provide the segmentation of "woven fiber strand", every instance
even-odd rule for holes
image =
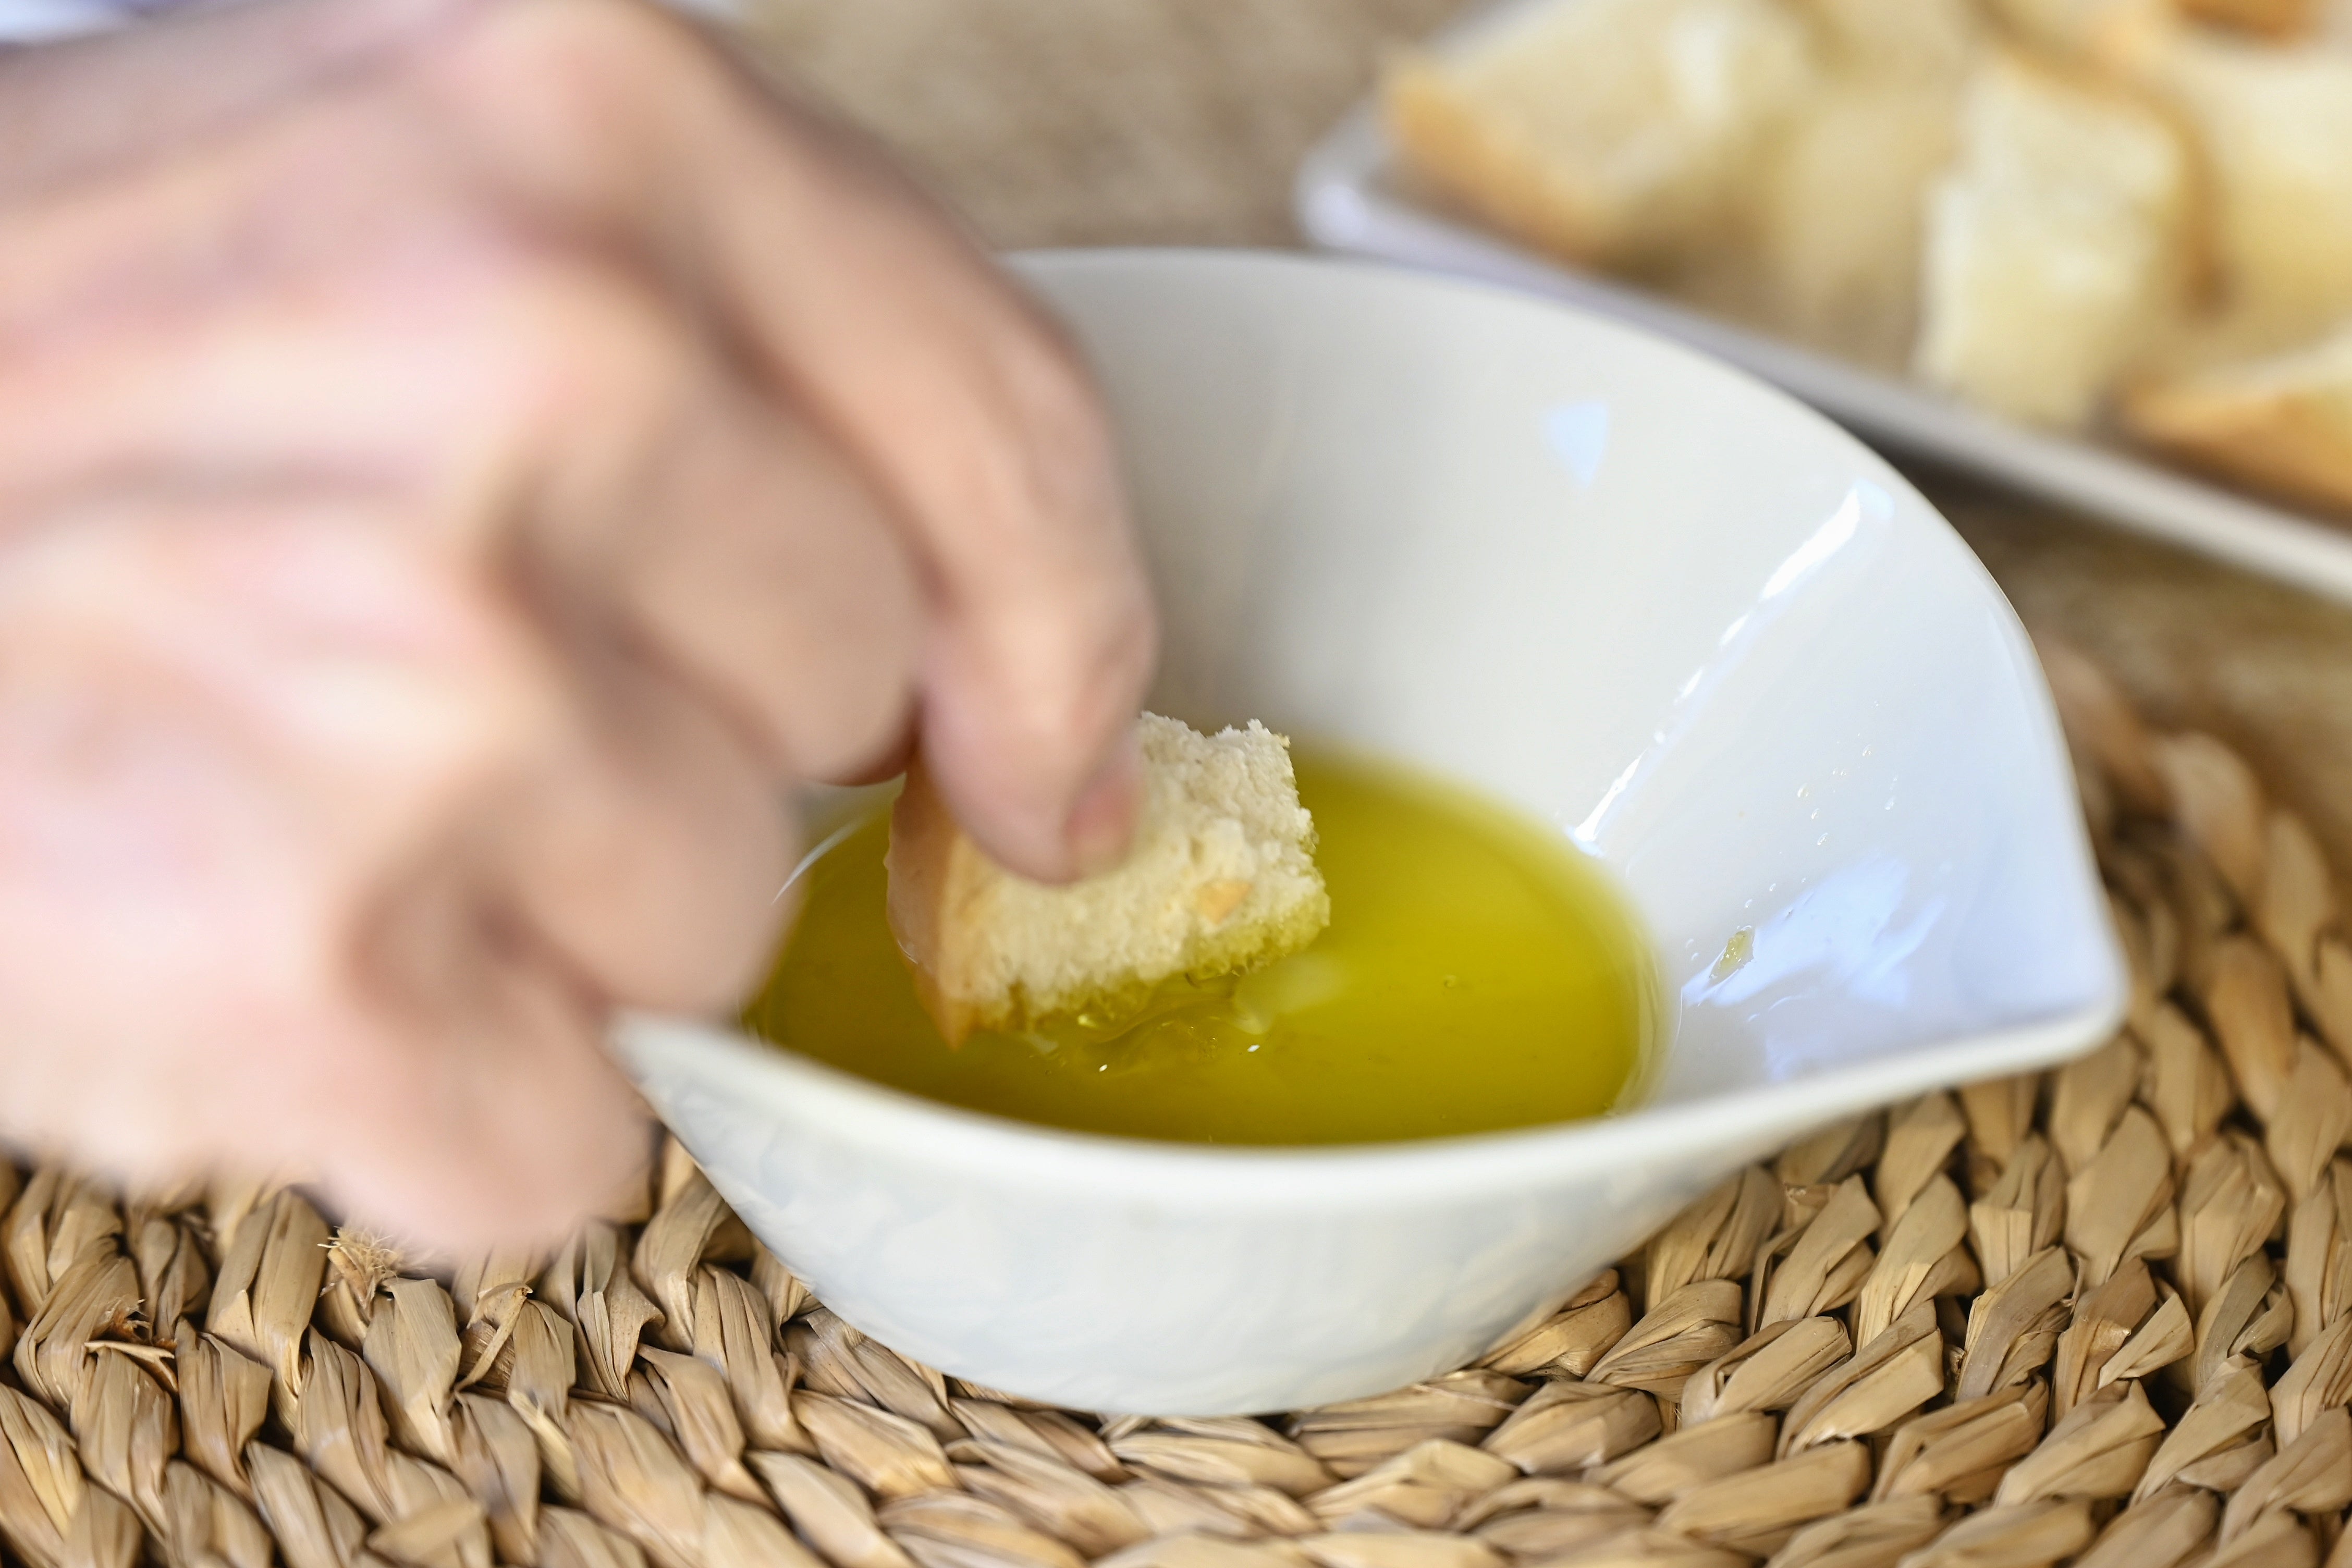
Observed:
[[[554,1257],[490,1256],[426,1279],[369,1237],[335,1231],[299,1190],[228,1184],[126,1201],[62,1169],[0,1170],[7,1380],[0,1387],[0,1544],[26,1568],[1504,1568],[1652,1563],[1693,1568],[1978,1568],[2352,1565],[2352,962],[2330,875],[2308,831],[2217,741],[2147,732],[2093,667],[2046,648],[2135,983],[2128,1028],[2095,1054],[2053,1073],[1964,1086],[1833,1127],[1728,1180],[1612,1270],[1468,1367],[1385,1395],[1265,1419],[1105,1419],[1030,1405],[915,1365],[838,1321],[756,1244],[679,1151],[667,1149],[637,1213],[591,1225]]]

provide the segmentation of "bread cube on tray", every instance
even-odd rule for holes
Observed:
[[[1606,266],[1643,265],[1725,237],[1759,138],[1787,120],[1813,83],[1810,42],[1801,18],[1777,0],[1573,0],[1539,9],[1483,47],[1449,59],[1407,59],[1387,85],[1390,117],[1403,144],[1464,201],[1497,226],[1578,260]]]
[[[2132,97],[2021,60],[1998,56],[1974,72],[1964,97],[1958,159],[1927,193],[1921,322],[1914,364],[1920,377],[1986,407],[2028,422],[2074,426],[2088,421],[2106,387],[2145,356],[2177,314],[2183,288],[2189,171],[2186,150],[2163,115]]]

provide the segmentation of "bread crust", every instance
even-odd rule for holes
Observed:
[[[2146,384],[2131,389],[2120,403],[2124,422],[2132,434],[2201,468],[2261,489],[2343,513],[2352,513],[2352,386],[2333,391],[2310,386],[2226,387],[2185,381]]]
[[[2315,31],[2321,13],[2315,0],[2179,0],[2182,12],[2199,20],[2253,34],[2276,41],[2286,41],[2307,37]]]
[[[894,809],[885,864],[887,879],[887,918],[898,947],[909,963],[919,998],[950,1044],[959,1044],[981,1023],[980,1011],[970,1000],[968,922],[958,911],[969,909],[979,874],[978,851],[956,824],[919,758],[911,763]]]

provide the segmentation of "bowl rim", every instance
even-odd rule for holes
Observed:
[[[1004,1184],[1084,1190],[1097,1196],[1190,1208],[1360,1209],[1369,1203],[1441,1204],[1499,1187],[1550,1183],[1629,1163],[1649,1165],[1673,1148],[1766,1150],[1838,1119],[1921,1093],[2039,1068],[2081,1055],[2112,1035],[2126,1018],[2129,988],[2116,935],[2102,921],[2095,941],[2105,961],[2090,1002],[2000,1028],[1945,1037],[1895,1055],[1820,1070],[1808,1076],[1660,1105],[1639,1104],[1581,1121],[1389,1142],[1295,1146],[1186,1143],[1074,1131],[971,1110],[875,1083],[720,1025],[632,1012],[614,1019],[610,1047],[635,1079],[677,1077],[658,1067],[665,1058],[695,1058],[688,1077],[777,1107],[782,1122],[817,1125],[835,1141],[885,1147],[899,1160],[988,1173]],[[1998,608],[2000,637],[2026,676],[2031,721],[2063,777],[2071,777],[2071,759],[2032,642],[1989,570],[1909,479],[1842,426],[1758,377],[1684,345],[1584,309],[1478,280],[1418,272],[1375,261],[1264,249],[1197,247],[1102,247],[1018,251],[1006,258],[1019,278],[1150,268],[1353,277],[1412,292],[1474,298],[1554,318],[1563,315],[1653,361],[1737,388],[1834,447],[1943,528],[1952,561]],[[2085,836],[2079,866],[2097,878]]]
[[[1360,1208],[1367,1201],[1446,1203],[1471,1192],[1562,1179],[1681,1148],[1775,1147],[1820,1126],[1917,1094],[2046,1067],[2081,1054],[2120,1025],[2126,1010],[2121,995],[2008,1029],[1962,1036],[1893,1058],[1744,1090],[1527,1128],[1378,1143],[1286,1146],[1183,1143],[1081,1131],[970,1110],[875,1083],[722,1026],[633,1013],[615,1021],[614,1048],[642,1078],[656,1058],[700,1057],[698,1080],[724,1076],[736,1097],[776,1103],[789,1121],[822,1127],[837,1142],[887,1148],[899,1160],[959,1169],[984,1169],[1006,1184],[1066,1188],[1079,1178],[1097,1195],[1148,1199],[1164,1206],[1172,1192],[1192,1207]]]

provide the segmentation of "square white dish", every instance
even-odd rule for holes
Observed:
[[[1294,188],[1295,215],[1305,235],[1324,248],[1489,281],[1568,301],[1680,340],[1770,381],[1887,449],[1919,455],[2168,542],[2342,602],[2352,603],[2352,531],[2171,468],[2116,445],[2032,429],[1985,414],[1917,383],[1866,368],[1701,311],[1659,293],[1543,255],[1414,197],[1372,103],[1361,103],[1313,148],[1298,168]],[[1574,0],[1505,0],[1475,11],[1432,40],[1440,51],[1536,6]]]

